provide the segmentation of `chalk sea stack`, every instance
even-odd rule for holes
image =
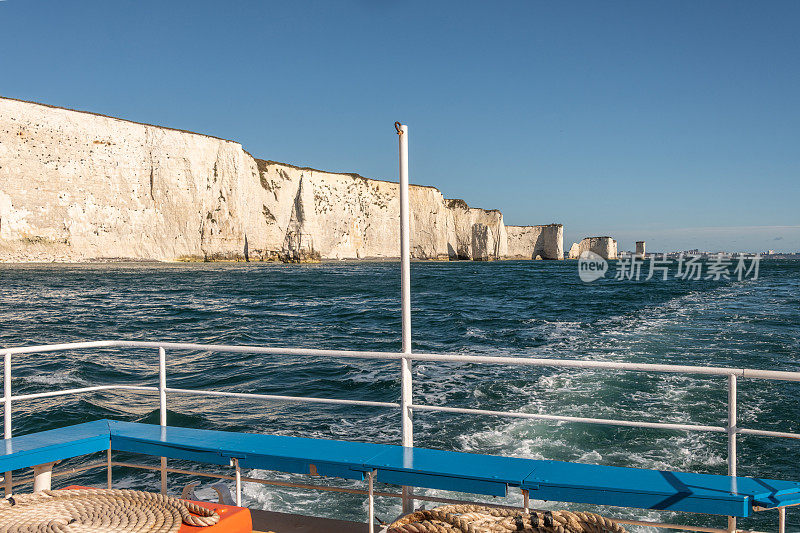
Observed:
[[[583,252],[588,251],[594,252],[604,259],[609,260],[613,260],[617,259],[618,251],[618,246],[617,241],[610,237],[606,236],[601,236],[597,237],[587,237],[581,240],[580,243],[573,243],[568,253],[568,259],[578,259]]]

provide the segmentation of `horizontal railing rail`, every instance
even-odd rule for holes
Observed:
[[[311,397],[305,397],[248,393],[243,393],[220,391],[212,391],[188,389],[166,388],[164,391],[184,394],[242,398],[249,399],[255,399],[279,401],[294,401],[299,402],[365,406],[384,407],[394,407],[399,408],[401,404],[394,402],[385,402],[354,400]]]
[[[4,391],[0,400],[4,410],[4,439],[12,438],[12,402],[104,391],[123,391],[159,394],[160,421],[162,426],[167,426],[167,394],[174,394],[273,401],[392,408],[411,411],[490,416],[548,421],[697,432],[724,433],[728,435],[728,475],[736,475],[736,436],[741,434],[768,437],[800,439],[800,433],[737,427],[737,378],[800,382],[800,372],[729,367],[674,365],[588,360],[498,356],[315,349],[149,341],[108,340],[7,348],[0,349],[4,357]],[[460,364],[482,364],[603,371],[665,373],[727,378],[728,418],[726,425],[707,425],[651,421],[585,417],[518,411],[503,411],[411,403],[410,395],[401,402],[395,402],[266,394],[167,387],[166,350],[259,354],[279,356],[307,356],[323,358],[347,358],[393,361],[418,361]],[[13,395],[11,389],[11,356],[38,353],[97,349],[157,349],[159,386],[124,384],[100,385],[29,394]],[[734,531],[735,521],[730,522],[727,530],[636,521],[622,521],[631,524],[642,524],[698,531]],[[166,467],[166,459],[162,458],[160,467],[145,467],[161,471],[162,491],[166,491],[166,476],[168,472],[189,473]],[[10,472],[5,475],[7,494],[14,485]],[[237,482],[237,501],[241,500],[241,483]],[[431,498],[413,494],[413,499],[426,500]],[[780,523],[785,521],[784,509],[780,509]],[[112,462],[108,454],[109,482]],[[405,491],[400,497],[410,497]],[[221,479],[234,478],[220,475]],[[237,468],[237,478],[242,478]]]
[[[200,351],[278,355],[316,356],[329,357],[378,359],[392,360],[411,359],[416,361],[472,363],[571,368],[689,374],[696,374],[714,376],[727,376],[732,375],[743,378],[800,382],[800,372],[756,369],[748,368],[658,364],[566,359],[498,356],[483,356],[456,354],[440,354],[420,353],[406,354],[399,352],[341,350],[295,348],[167,342],[109,340],[6,348],[0,349],[0,353],[19,354],[100,348],[128,348],[173,349],[185,351]]]
[[[46,392],[20,395],[13,395],[10,397],[11,401],[27,400],[83,393],[90,392],[114,390],[129,390],[136,391],[159,392],[158,387],[151,386],[121,385],[103,385],[61,390],[57,391],[50,391]],[[6,399],[2,398],[0,403],[5,403]]]

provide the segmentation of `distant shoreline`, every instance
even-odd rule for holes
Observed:
[[[0,262],[0,271],[5,267],[30,266],[61,266],[65,267],[74,266],[123,265],[178,266],[203,265],[283,266],[340,265],[399,263],[400,258],[380,258],[358,259],[346,258],[348,259],[324,259],[316,261],[289,262],[275,261],[248,261],[224,260],[202,261],[165,261],[138,259],[117,259],[73,261],[38,261]],[[411,263],[448,264],[471,264],[521,263],[532,264],[540,263],[547,264],[559,263],[564,264],[574,264],[575,260],[566,259],[562,261],[533,260],[521,258],[505,258],[485,261],[459,260],[411,259]],[[761,261],[800,261],[800,254],[761,255]],[[620,259],[608,260],[615,262]]]
[[[333,265],[345,265],[399,263],[400,258],[380,258],[358,259],[346,258],[348,259],[325,259],[314,261],[288,262],[276,261],[240,261],[232,260],[188,261],[130,260],[117,259],[72,261],[36,261],[0,262],[0,271],[3,267],[12,266],[61,266],[65,267],[83,265],[87,266],[106,265],[152,265],[175,266],[206,265],[232,265],[251,266],[268,265],[289,267],[294,266]],[[544,264],[563,263],[568,261],[533,260],[521,258],[505,258],[485,261],[463,260],[411,259],[411,263],[420,264],[485,264],[508,263]]]

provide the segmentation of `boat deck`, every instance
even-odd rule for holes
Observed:
[[[251,510],[253,521],[254,533],[310,533],[323,531],[327,533],[363,533],[365,529],[364,523],[304,516],[292,514],[258,510]]]

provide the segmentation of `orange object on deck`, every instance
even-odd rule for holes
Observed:
[[[192,502],[204,507],[215,510],[220,517],[220,521],[216,525],[205,527],[197,527],[183,524],[179,530],[180,533],[252,533],[252,517],[249,509],[215,503],[200,501],[192,501]],[[69,486],[65,489],[88,489],[94,487],[74,486]]]
[[[197,501],[193,502],[199,505],[215,510],[220,516],[220,520],[216,525],[207,527],[196,527],[183,524],[178,532],[185,533],[249,533],[253,532],[251,515],[249,509],[207,502]]]

